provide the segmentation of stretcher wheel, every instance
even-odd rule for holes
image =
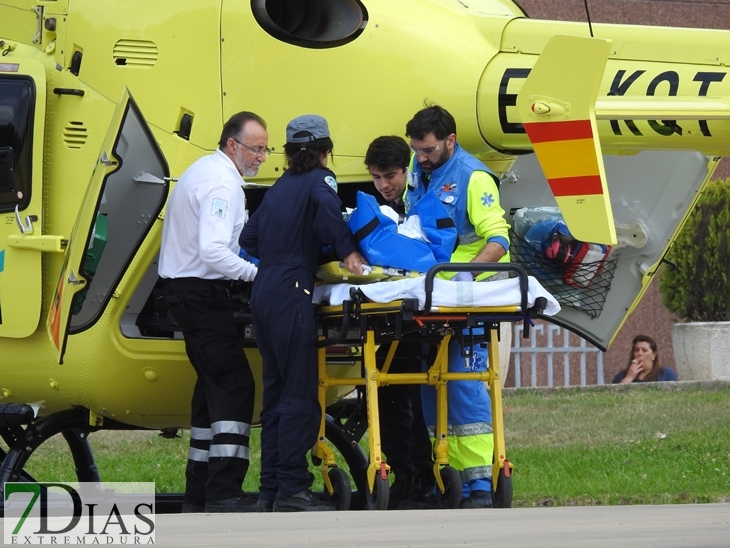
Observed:
[[[439,472],[445,488],[444,492],[441,496],[443,507],[452,509],[459,508],[462,498],[462,482],[459,472],[451,466],[444,466]]]
[[[493,508],[511,508],[513,492],[512,480],[512,476],[505,476],[504,468],[499,471],[497,490],[493,492]]]
[[[327,439],[340,453],[345,460],[356,489],[352,496],[351,509],[356,510],[365,509],[367,504],[366,495],[368,491],[367,484],[367,475],[368,459],[356,439],[351,436],[345,426],[327,414],[325,425],[325,434]]]
[[[390,488],[387,476],[384,478],[378,473],[375,478],[375,482],[373,492],[371,495],[368,490],[366,491],[367,501],[367,508],[370,510],[387,510],[389,501],[389,492]]]
[[[331,496],[325,488],[325,499],[334,506],[336,510],[349,510],[352,498],[352,491],[349,477],[345,471],[337,467],[333,467],[328,471],[328,475],[333,487],[334,492]]]

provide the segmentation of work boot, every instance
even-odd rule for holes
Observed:
[[[473,490],[468,497],[462,500],[459,507],[463,509],[476,508],[492,508],[493,505],[491,492],[483,490]]]
[[[399,505],[399,509],[404,510],[429,509],[439,509],[443,508],[440,496],[435,493],[431,493],[427,495],[415,497],[405,500]]]
[[[334,506],[321,500],[314,495],[310,489],[307,489],[298,493],[288,496],[278,493],[273,504],[273,512],[279,512],[317,511],[330,511],[335,510]]]
[[[258,498],[256,505],[256,511],[264,513],[273,511],[273,505],[274,501]]]
[[[440,497],[436,492],[435,481],[430,470],[427,471],[417,472],[410,485],[410,491],[407,496],[399,504],[397,509],[435,509],[442,508]]]
[[[390,488],[388,509],[398,509],[401,502],[411,498],[415,495],[414,488],[414,482],[412,476],[408,474],[402,473],[400,475],[396,474],[395,479]]]
[[[432,493],[436,493],[437,486],[433,474],[432,470],[430,470],[420,472],[416,477],[416,482],[413,487],[417,490],[417,495],[426,496]]]
[[[204,511],[207,513],[222,513],[245,512],[257,512],[257,497],[243,494],[233,497],[213,502],[207,502]]]

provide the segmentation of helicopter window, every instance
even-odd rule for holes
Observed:
[[[22,211],[29,203],[31,192],[32,136],[35,88],[32,79],[25,77],[1,76],[0,81],[0,212],[12,211],[17,204]]]
[[[290,44],[302,47],[316,49],[336,47],[349,43],[359,36],[367,24],[367,12],[360,0],[251,0],[253,15],[262,29],[275,38]]]

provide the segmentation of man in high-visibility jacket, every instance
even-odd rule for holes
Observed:
[[[406,211],[428,192],[436,193],[456,224],[458,243],[450,261],[460,263],[509,262],[508,224],[499,201],[498,179],[485,165],[458,145],[456,138],[456,124],[452,115],[442,107],[434,105],[421,110],[406,124],[406,132],[414,155],[405,196]],[[448,385],[449,419],[449,463],[462,474],[462,508],[491,508],[491,474],[493,451],[491,401],[482,381],[450,381]],[[487,367],[486,344],[474,344],[471,349],[466,339],[462,349],[458,336],[451,340],[449,350],[449,370],[454,372],[485,371]],[[440,273],[456,282],[490,281],[505,277],[503,273],[475,272]],[[435,390],[425,385],[422,392],[424,415],[432,437],[435,429]]]

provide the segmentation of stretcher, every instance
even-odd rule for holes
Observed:
[[[494,443],[492,482],[494,506],[510,507],[512,498],[512,464],[507,457],[504,435],[498,337],[500,323],[522,321],[526,337],[535,317],[557,314],[560,307],[555,299],[519,265],[506,263],[448,263],[435,265],[424,277],[405,271],[394,273],[376,269],[362,277],[355,277],[343,270],[341,275],[347,283],[323,284],[315,288],[314,301],[320,305],[317,314],[321,329],[319,345],[319,398],[323,413],[318,440],[313,452],[316,461],[320,461],[325,488],[338,507],[349,508],[349,481],[345,473],[337,468],[332,450],[325,440],[325,404],[331,404],[333,391],[345,387],[356,390],[366,408],[368,444],[368,456],[365,482],[367,507],[371,509],[388,509],[390,467],[381,452],[380,427],[377,391],[381,387],[394,384],[433,385],[436,391],[436,415],[433,474],[444,506],[456,508],[461,501],[461,481],[458,471],[449,466],[447,428],[448,410],[447,383],[462,380],[478,380],[486,383],[491,397]],[[486,372],[448,372],[448,343],[455,336],[465,338],[461,347],[488,342],[488,367]],[[389,369],[399,344],[406,341],[435,345],[435,355],[420,373],[390,373]],[[514,277],[492,282],[456,282],[435,278],[439,272],[478,271],[507,272]],[[350,369],[343,369],[341,360],[332,360],[327,350],[336,347],[350,348]],[[381,368],[376,366],[376,347],[387,346],[387,354]],[[369,278],[390,280],[374,283],[362,283]],[[331,282],[335,277],[330,267],[325,274]],[[483,334],[473,334],[478,329],[483,327]]]

